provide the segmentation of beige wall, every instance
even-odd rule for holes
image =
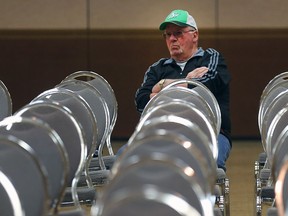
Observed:
[[[155,29],[168,13],[173,9],[186,9],[191,12],[197,21],[200,28],[213,28],[217,27],[224,28],[286,28],[288,24],[288,18],[286,11],[288,4],[288,0],[217,0],[136,0],[38,0],[0,0],[0,29],[85,29],[87,26],[87,3],[89,3],[90,17],[90,25],[92,29]]]

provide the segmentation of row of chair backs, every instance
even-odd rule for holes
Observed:
[[[193,80],[182,79],[184,80],[179,80],[174,82],[170,84],[165,87],[165,91],[161,91],[157,94],[160,95],[152,98],[145,107],[142,113],[143,117],[151,107],[155,107],[159,104],[164,103],[171,100],[176,100],[185,101],[185,103],[191,103],[197,106],[205,114],[207,118],[210,122],[214,129],[216,134],[219,134],[221,125],[221,115],[220,108],[217,101],[215,97],[207,87],[201,83]],[[191,85],[192,88],[185,88],[178,85],[184,84]]]
[[[264,151],[267,155],[267,161],[265,167],[271,170],[271,180],[275,191],[276,205],[280,216],[288,214],[288,210],[287,206],[288,198],[285,194],[287,194],[287,169],[285,168],[288,160],[288,125],[288,105],[287,101],[288,97],[288,72],[283,72],[272,79],[266,86],[263,91],[261,96],[258,117],[258,124]]]
[[[105,78],[98,74],[90,71],[78,71],[66,77],[63,81],[77,79],[77,80],[85,78],[84,79],[86,80],[86,84],[88,84],[99,92],[107,105],[109,113],[110,125],[109,124],[108,134],[106,138],[106,144],[110,155],[114,155],[114,153],[111,144],[111,134],[113,130],[116,123],[118,111],[118,106],[117,99],[116,97],[113,89],[109,83]]]
[[[44,207],[38,203],[44,199],[39,199],[31,209],[40,208],[44,211],[49,210],[57,211],[67,187],[71,187],[72,197],[77,208],[81,209],[77,193],[77,184],[84,170],[88,186],[93,187],[88,170],[89,164],[96,149],[102,150],[113,129],[110,120],[112,120],[114,125],[116,120],[117,107],[116,103],[113,111],[108,108],[107,101],[97,89],[98,87],[105,93],[105,85],[108,91],[113,92],[102,76],[90,71],[88,72],[77,72],[67,77],[54,88],[46,91],[37,96],[28,104],[21,108],[11,116],[0,122],[0,136],[13,137],[21,143],[25,143],[32,149],[33,157],[41,169],[41,173],[44,177],[45,186],[41,188],[47,190],[48,197]],[[24,214],[29,215],[45,215],[39,212],[36,214]],[[29,186],[25,190],[32,190],[29,180]],[[26,196],[34,196],[34,194],[25,193]],[[109,99],[109,103],[115,99],[115,95],[113,99]],[[16,174],[20,169],[14,169]],[[8,178],[13,184],[13,178]],[[20,202],[25,202],[20,196]],[[27,175],[27,179],[34,176]],[[94,77],[98,82],[93,82]],[[21,182],[21,176],[17,177]],[[82,78],[78,80],[78,76]],[[103,161],[100,157],[99,161]]]
[[[288,74],[285,72],[279,75],[278,75],[271,80],[267,85],[263,91],[262,95],[261,96],[258,115],[258,120],[259,130],[261,135],[263,147],[266,152],[268,147],[270,144],[268,139],[268,141],[266,140],[270,137],[268,135],[268,131],[272,121],[279,111],[285,106],[287,97],[288,89],[288,81],[287,83]]]
[[[285,84],[287,81],[288,76],[288,72],[284,72],[277,75],[271,79],[262,92],[260,99],[259,109],[258,114],[258,125],[260,132],[262,127],[263,117],[266,111],[267,107],[269,107],[270,103],[277,94],[277,93],[282,91],[283,89],[285,90],[287,85]]]
[[[140,158],[141,162],[132,164],[128,166],[118,175],[114,176],[114,180],[112,180],[102,196],[97,199],[97,205],[100,206],[100,215],[113,215],[117,212],[121,214],[130,215],[135,215],[135,212],[139,212],[139,215],[145,215],[149,214],[154,215],[156,211],[160,215],[181,215],[183,210],[187,216],[192,210],[200,216],[199,209],[204,209],[200,200],[204,200],[203,193],[198,186],[193,180],[193,176],[185,173],[185,169],[189,169],[189,167],[182,166],[179,164],[173,163],[169,160],[161,160],[150,157],[145,160]],[[183,209],[177,208],[173,202],[165,203],[165,199],[171,197],[171,195],[186,204],[187,207]],[[135,192],[142,188],[144,190],[135,195]],[[154,191],[149,191],[148,186],[154,188]],[[150,200],[149,195],[155,199]],[[101,205],[102,202],[105,205]]]
[[[66,185],[67,180],[68,168],[69,163],[64,144],[57,133],[47,124],[42,121],[35,119],[20,117],[13,116],[6,118],[0,122],[0,134],[7,136],[14,136],[28,144],[32,148],[36,155],[37,159],[42,163],[46,173],[49,178],[47,178],[48,183],[49,187],[49,192],[51,200],[50,207],[56,206],[62,193],[63,193]]]
[[[216,118],[213,114],[206,100],[195,95],[193,91],[188,92],[183,88],[170,86],[164,89],[150,100],[143,112],[140,120],[128,142],[128,146],[115,162],[111,170],[111,174],[109,177],[109,183],[104,187],[103,192],[97,198],[96,204],[92,207],[91,215],[104,216],[111,216],[117,213],[121,215],[135,215],[135,211],[141,215],[153,214],[164,215],[213,215],[213,207],[214,203],[211,200],[216,180],[216,161],[218,149],[216,135],[215,122]],[[167,202],[168,198],[182,204],[181,207],[176,206],[174,202]],[[207,114],[202,112],[207,110]],[[195,97],[195,103],[192,102]],[[180,92],[184,93],[179,95]]]
[[[109,209],[123,213],[127,210],[122,206],[116,207],[118,202],[124,202],[122,201],[134,195],[132,194],[123,193],[120,200],[113,200],[118,193],[121,197],[121,191],[134,191],[138,188],[145,187],[151,185],[160,191],[166,192],[168,194],[179,194],[178,199],[183,199],[183,202],[187,202],[189,209],[193,209],[201,215],[211,215],[212,203],[207,202],[208,198],[207,194],[211,194],[211,189],[207,181],[204,170],[207,164],[202,164],[199,160],[203,156],[200,151],[193,149],[193,144],[188,141],[186,137],[182,137],[178,134],[173,134],[169,132],[164,133],[155,131],[155,132],[136,141],[118,158],[112,168],[109,184],[105,187],[103,195],[98,197],[96,203],[99,210],[96,215],[111,215]],[[139,194],[139,201],[145,205],[134,206],[135,202],[127,203],[126,207],[130,206],[136,209],[138,208],[137,212],[147,213],[146,209],[147,201],[145,194]],[[175,203],[169,203],[159,212],[164,214],[167,209],[173,209]],[[160,197],[155,202],[164,204],[164,197]],[[127,215],[132,215],[136,212],[131,212]],[[210,175],[211,179],[213,179],[213,175]],[[179,211],[177,215],[181,215]],[[205,209],[203,205],[205,202]],[[152,209],[154,205],[151,205]]]
[[[166,115],[172,114],[176,116],[181,117],[184,119],[188,120],[200,128],[203,133],[207,136],[209,146],[214,157],[216,159],[218,155],[218,150],[217,137],[215,131],[213,127],[203,112],[195,104],[191,103],[183,103],[183,101],[169,101],[169,100],[164,103],[156,106],[152,108],[149,112],[144,115],[138,124],[132,138],[134,137],[134,134],[136,134],[147,124],[149,124],[149,120],[155,118]],[[177,88],[172,90],[177,91]],[[129,139],[132,140],[134,139]]]

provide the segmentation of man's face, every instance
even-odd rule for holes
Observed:
[[[166,28],[164,32],[164,37],[166,41],[167,46],[171,56],[173,58],[177,61],[184,61],[191,57],[197,49],[198,37],[198,32],[191,27],[181,27],[177,25],[173,24],[167,24]]]

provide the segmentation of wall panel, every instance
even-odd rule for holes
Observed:
[[[0,29],[82,29],[86,28],[86,20],[87,14],[86,5],[86,1],[82,0],[40,0],[11,0],[1,0],[0,17]]]
[[[264,0],[233,0],[235,1],[227,0],[219,0],[219,27],[222,28],[276,28],[288,28],[288,19],[287,15],[288,1],[284,0],[262,1]]]
[[[55,33],[38,31],[30,31],[26,32],[20,31],[5,32],[0,32],[0,57],[1,61],[0,68],[0,79],[7,85],[13,101],[13,107],[14,111],[28,103],[41,92],[50,88],[52,88],[62,80],[66,76],[70,73],[85,68],[87,64],[87,53],[86,44],[87,44],[82,32],[77,32],[76,37],[74,32],[70,31],[66,33],[60,32]]]
[[[284,0],[265,1],[261,0],[237,0],[233,1],[227,0],[181,0],[177,1],[169,0],[149,0],[81,0],[24,0],[2,0],[0,11],[0,29],[86,29],[88,25],[93,29],[157,29],[159,25],[171,10],[176,9],[186,9],[194,16],[200,28],[287,28],[288,18],[286,15],[286,10],[288,6],[288,1]]]
[[[177,1],[169,0],[155,0],[151,1],[143,0],[104,0],[98,0],[96,1],[91,1],[91,27],[94,29],[152,29],[158,29],[159,25],[172,10],[177,9],[186,9],[194,16],[199,25],[203,28],[215,28],[215,1],[211,0],[181,0]]]

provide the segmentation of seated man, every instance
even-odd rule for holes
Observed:
[[[231,131],[231,127],[229,106],[229,85],[231,78],[225,62],[221,54],[214,49],[210,48],[205,50],[198,46],[199,32],[195,20],[187,11],[181,10],[173,10],[166,18],[164,22],[160,25],[159,29],[163,31],[163,36],[170,54],[170,58],[162,58],[148,68],[144,76],[144,81],[136,93],[135,100],[138,112],[142,112],[148,101],[160,91],[164,87],[176,79],[182,79],[184,78],[196,80],[204,84],[214,95],[218,102],[221,112],[221,131],[218,137],[218,156],[217,163],[218,167],[226,171],[226,167],[225,163],[229,156],[232,145],[230,135]],[[186,87],[191,87],[186,84]]]

